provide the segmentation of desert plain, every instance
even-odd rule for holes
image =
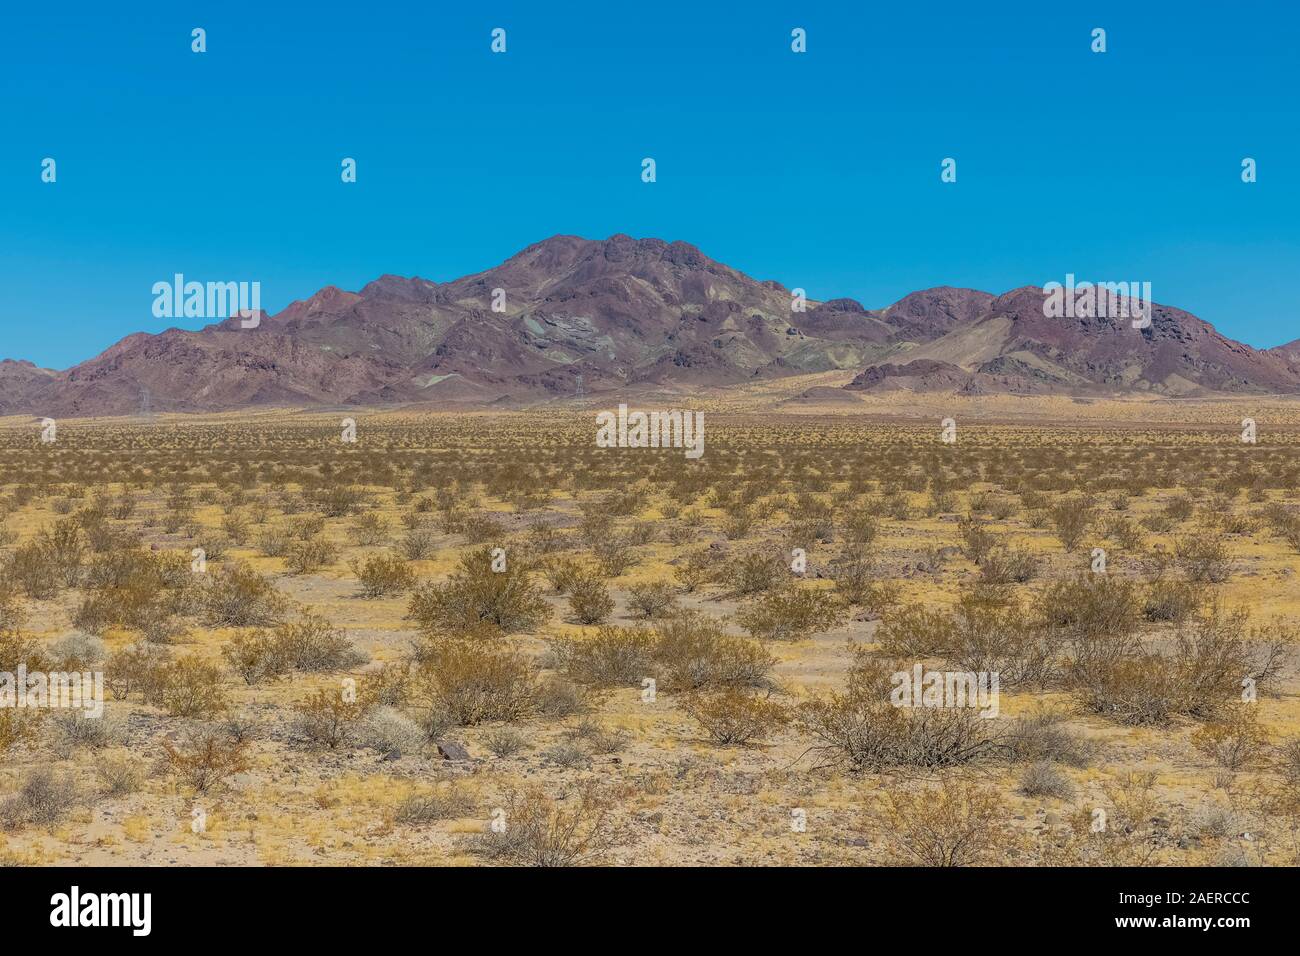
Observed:
[[[1300,586],[1300,404],[1283,399],[1089,399],[948,395],[818,396],[834,376],[807,376],[747,390],[641,398],[643,406],[700,408],[707,422],[705,454],[691,461],[678,449],[596,448],[597,397],[523,410],[298,409],[59,420],[53,441],[30,416],[0,419],[0,670],[103,673],[104,714],[0,707],[0,860],[9,865],[1092,865],[1293,865],[1300,861]],[[996,717],[964,705],[897,706],[891,677],[919,666],[928,674],[998,674]]]

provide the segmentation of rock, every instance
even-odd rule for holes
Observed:
[[[395,761],[400,759],[402,755],[399,750],[394,749],[383,755],[380,759],[383,761]]]
[[[1058,825],[1061,821],[1060,815],[1055,811],[1048,811],[1044,818],[1044,823],[1050,826]]]
[[[442,758],[448,760],[457,761],[468,760],[469,756],[468,751],[460,744],[453,741],[438,741],[436,745],[439,753]]]

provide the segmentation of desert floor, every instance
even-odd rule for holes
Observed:
[[[818,398],[835,376],[802,383],[814,392],[705,396],[706,452],[694,462],[679,449],[597,449],[592,405],[516,413],[296,412],[58,421],[56,440],[42,444],[39,420],[0,421],[0,607],[9,656],[39,652],[53,669],[103,671],[109,682],[105,715],[91,731],[54,712],[0,732],[0,858],[9,864],[436,865],[600,861],[623,865],[985,863],[1296,864],[1300,841],[1300,674],[1289,637],[1300,620],[1300,405],[1273,400],[1082,402],[1065,399]],[[948,671],[970,659],[923,633],[912,656],[880,643],[880,630],[910,608],[947,615],[972,595],[1001,627],[1019,609],[1013,645],[988,652],[1007,672],[1025,662],[1024,635],[1053,642],[1042,681],[1002,681],[998,717],[936,733],[1004,735],[1002,744],[942,757],[942,746],[885,739],[885,757],[858,759],[814,730],[815,703],[850,694],[849,669],[859,659]],[[775,660],[760,680],[705,679],[689,693],[672,660],[642,658],[618,679],[592,680],[573,651],[615,627],[650,635],[682,609]],[[1096,588],[1095,548],[1104,549],[1106,582],[1128,582],[1119,609],[1086,634],[1120,661],[1081,688],[1080,625],[1042,596],[1054,585]],[[250,650],[242,676],[229,648],[238,639],[265,641],[314,614],[350,649],[330,660],[269,665]],[[483,593],[502,601],[494,574],[474,564],[496,547],[532,611],[526,626],[470,626]],[[265,620],[214,610],[234,568],[270,583]],[[382,596],[365,596],[358,571],[374,555],[414,573]],[[586,624],[551,571],[585,580],[598,621]],[[751,722],[750,740],[723,744],[691,710],[725,723]],[[438,649],[452,641],[474,648],[457,666]],[[873,700],[835,713],[875,720]],[[452,585],[415,614],[412,596]],[[1258,679],[1257,700],[1234,697],[1245,678]],[[650,594],[670,606],[638,611],[633,598]],[[856,562],[861,593],[851,593],[845,566]],[[656,694],[644,693],[641,673],[660,675]],[[1243,418],[1254,419],[1258,440],[1242,441]],[[1211,631],[1215,647],[1179,651]],[[790,570],[796,548],[806,552],[806,570]],[[1180,608],[1153,610],[1157,590]],[[814,594],[812,605],[765,599]],[[1083,524],[1066,547],[1073,512]]]

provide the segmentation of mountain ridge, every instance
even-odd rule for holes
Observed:
[[[918,290],[879,310],[850,299],[808,300],[804,312],[791,310],[792,291],[776,280],[757,280],[708,256],[691,243],[617,234],[601,241],[561,234],[530,245],[494,267],[444,283],[384,274],[352,293],[330,284],[247,327],[237,318],[220,319],[194,332],[178,328],[128,335],[99,354],[62,372],[20,361],[0,360],[0,414],[109,415],[137,412],[147,391],[151,411],[218,411],[257,406],[533,403],[639,387],[687,390],[829,371],[855,372],[845,390],[1099,394],[1136,391],[1173,396],[1224,393],[1300,394],[1300,341],[1261,351],[1223,336],[1208,323],[1180,309],[1153,303],[1150,328],[1134,329],[1128,319],[1048,317],[1043,289],[1029,285],[1000,294],[946,286]]]

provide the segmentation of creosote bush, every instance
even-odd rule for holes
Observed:
[[[974,707],[917,707],[895,706],[890,695],[896,684],[891,675],[909,670],[910,666],[878,659],[859,648],[851,667],[846,690],[816,697],[801,704],[797,711],[797,727],[817,741],[814,748],[829,763],[842,763],[854,770],[879,770],[901,767],[944,768],[1012,754],[1012,749],[1004,734],[991,725],[997,722],[983,719]]]
[[[1110,641],[1100,637],[1093,640],[1088,655],[1075,660],[1069,674],[1070,682],[1083,705],[1120,723],[1136,725],[1163,724],[1176,714],[1211,720],[1240,699],[1247,685],[1260,694],[1269,691],[1296,640],[1293,628],[1277,623],[1247,631],[1248,613],[1242,608],[1230,613],[1214,601],[1176,632],[1171,651],[1160,652],[1142,647],[1136,640]]]
[[[1247,768],[1260,762],[1267,744],[1267,734],[1259,724],[1257,707],[1248,703],[1240,703],[1225,709],[1218,717],[1202,726],[1192,737],[1193,744],[1202,753],[1226,770],[1236,772]]]
[[[405,798],[394,813],[394,822],[406,826],[420,826],[465,816],[473,811],[474,799],[463,786],[453,782],[413,794]]]
[[[536,786],[510,793],[499,816],[504,825],[497,829],[488,828],[468,841],[468,850],[490,861],[510,865],[544,867],[569,867],[601,864],[616,843],[617,837],[611,818],[611,801],[591,785],[584,785],[563,801],[554,800]]]
[[[414,570],[399,556],[391,554],[372,554],[364,560],[353,560],[349,566],[357,577],[365,597],[376,598],[392,594],[400,594],[414,586],[416,578]]]
[[[147,777],[147,770],[142,761],[127,753],[115,753],[104,756],[96,765],[95,769],[105,795],[112,797],[119,797],[134,793],[141,789]]]
[[[892,609],[885,614],[875,636],[883,654],[900,658],[940,657],[949,653],[955,646],[954,626],[950,616],[944,612],[930,609],[918,604],[905,604]]]
[[[1072,552],[1077,548],[1094,520],[1094,511],[1092,503],[1079,496],[1074,496],[1057,501],[1048,511],[1048,515],[1057,536],[1067,552]]]
[[[308,613],[296,620],[279,625],[272,634],[278,653],[294,669],[306,672],[332,672],[363,663],[367,657],[355,647],[344,630],[335,626],[325,616]]]
[[[59,822],[77,802],[77,788],[71,776],[65,773],[57,773],[49,767],[40,767],[28,772],[17,792],[0,801],[0,827],[7,830],[13,830],[28,826],[41,826],[48,827]]]
[[[131,628],[143,632],[148,639],[164,641],[179,630],[173,620],[179,616],[191,614],[197,609],[197,598],[188,561],[180,554],[121,548],[96,557],[85,570],[85,596],[74,616],[76,627],[92,634],[101,634],[110,628]]]
[[[208,573],[209,583],[202,596],[202,611],[207,623],[214,626],[265,626],[278,622],[287,611],[288,603],[269,580],[245,564],[240,563],[221,567]]]
[[[452,632],[487,624],[506,634],[533,631],[551,617],[551,609],[520,562],[507,559],[504,571],[493,571],[492,548],[484,547],[465,554],[449,580],[443,584],[427,584],[418,588],[410,599],[409,614],[426,633],[434,634]]]
[[[879,614],[896,605],[901,590],[895,582],[880,580],[876,563],[861,550],[849,550],[831,563],[830,573],[835,587],[835,594],[845,605],[861,607],[871,613]]]
[[[713,741],[725,745],[744,745],[765,740],[786,725],[790,719],[788,709],[769,697],[755,695],[751,692],[734,687],[726,687],[715,691],[694,692],[685,696],[681,703],[682,709],[697,722]]]
[[[675,586],[666,582],[650,582],[645,584],[632,586],[629,590],[629,606],[643,617],[648,619],[659,618],[676,607],[677,593]]]
[[[218,728],[211,726],[199,726],[185,731],[177,743],[167,738],[162,743],[166,771],[178,778],[184,787],[197,794],[206,793],[224,784],[231,777],[247,769],[247,743],[234,740]]]
[[[736,597],[744,597],[755,595],[774,587],[788,576],[789,572],[783,561],[772,554],[761,552],[749,552],[727,560],[722,567],[719,577]]]
[[[753,637],[768,640],[803,640],[837,625],[842,620],[842,612],[831,592],[788,586],[767,591],[741,607],[737,615],[738,624]]]
[[[321,688],[295,705],[294,731],[299,738],[310,746],[336,750],[354,741],[358,723],[366,711],[358,697],[347,693],[341,688]]]
[[[1225,535],[1221,527],[1215,524],[1208,523],[1175,540],[1175,557],[1189,581],[1216,584],[1224,582],[1231,576],[1232,555]]]
[[[337,561],[338,549],[333,543],[324,539],[314,539],[314,540],[298,542],[289,546],[284,555],[285,566],[289,573],[298,575],[312,573]]]
[[[524,717],[536,706],[539,689],[535,665],[528,657],[501,641],[448,639],[431,648],[413,675],[411,697],[412,703],[428,712],[447,714],[456,725],[465,726],[492,721],[512,721]]]
[[[769,674],[776,661],[759,643],[727,634],[723,623],[700,611],[683,611],[648,627],[601,627],[592,638],[558,638],[551,642],[551,655],[556,666],[577,682],[600,687],[641,684],[647,678],[653,678],[661,691],[676,692],[727,687],[760,688],[770,687]]]
[[[226,709],[228,702],[224,686],[224,675],[221,667],[192,655],[188,655],[160,665],[152,676],[153,686],[149,701],[165,709],[172,717],[209,717]]]
[[[990,860],[994,851],[1004,843],[1006,836],[1005,812],[995,791],[978,783],[946,776],[938,786],[913,791],[887,790],[885,794],[884,822],[897,850],[905,862],[933,867],[954,867],[976,865]]]
[[[614,609],[615,603],[608,590],[603,579],[595,574],[583,574],[568,583],[568,601],[576,622],[586,625],[598,624],[607,619]]]

